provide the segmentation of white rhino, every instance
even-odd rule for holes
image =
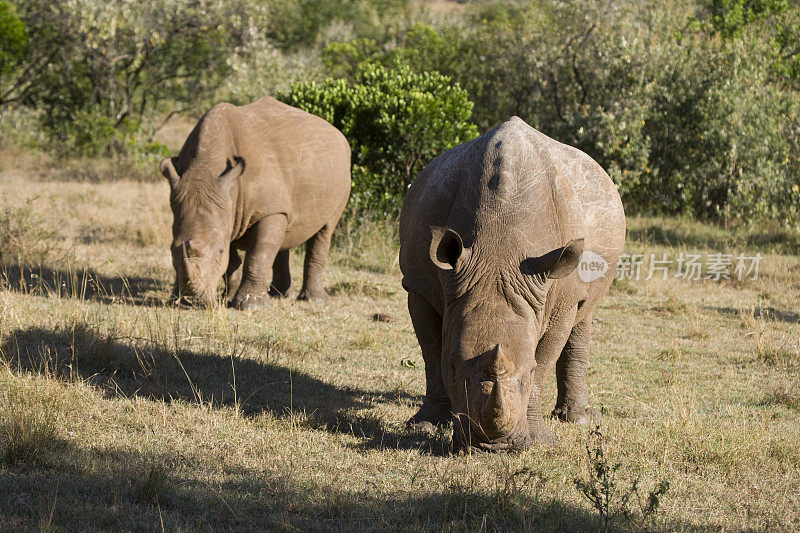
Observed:
[[[457,448],[471,446],[492,450],[525,447],[536,441],[552,442],[554,437],[545,426],[541,410],[543,383],[555,366],[558,394],[553,415],[567,421],[585,421],[590,417],[586,381],[592,313],[610,287],[625,240],[625,219],[620,197],[611,179],[595,161],[579,150],[556,142],[515,117],[479,137],[439,155],[421,172],[406,194],[400,218],[400,265],[410,313],[425,363],[426,395],[423,404],[409,422],[422,427],[454,419],[454,443]],[[591,251],[609,265],[603,276],[580,276],[577,269],[583,250]]]

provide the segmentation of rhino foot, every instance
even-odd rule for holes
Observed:
[[[530,436],[533,441],[541,445],[550,447],[557,446],[559,442],[558,437],[551,431],[547,427],[544,420],[539,420],[533,423],[529,422],[530,428]]]
[[[452,419],[452,414],[448,408],[433,406],[424,402],[418,412],[407,421],[407,426],[415,430],[427,433],[435,433],[436,428],[448,424]]]
[[[577,424],[588,425],[598,420],[601,417],[599,411],[595,408],[587,406],[583,408],[570,408],[566,406],[556,406],[556,408],[552,411],[551,416],[558,419],[563,422],[575,423]]]
[[[228,303],[228,307],[240,310],[258,310],[266,308],[268,305],[268,301],[266,297],[248,294],[241,296],[238,294]]]
[[[271,285],[268,295],[273,298],[289,298],[293,297],[295,293],[294,289],[290,287],[284,290],[279,289]]]
[[[304,288],[300,292],[297,299],[302,301],[319,302],[327,301],[330,297],[324,289],[316,290],[311,290]]]

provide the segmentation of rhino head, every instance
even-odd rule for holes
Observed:
[[[231,236],[235,213],[235,185],[244,168],[244,160],[235,156],[221,172],[202,168],[189,167],[180,174],[176,169],[177,158],[165,158],[159,168],[170,184],[170,202],[173,215],[173,240],[171,246],[172,263],[176,273],[173,297],[181,305],[208,306],[217,303],[217,287],[228,266]]]
[[[533,442],[528,424],[528,407],[532,396],[539,397],[533,377],[536,366],[536,351],[545,318],[545,303],[552,280],[566,276],[576,268],[583,246],[583,239],[574,240],[543,255],[533,257],[497,250],[495,244],[477,243],[466,249],[459,234],[449,228],[432,228],[430,258],[439,269],[444,289],[444,306],[442,336],[442,376],[455,418],[454,443],[457,449],[471,447],[492,450],[527,447]]]

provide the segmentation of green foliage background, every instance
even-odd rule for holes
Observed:
[[[800,124],[798,109],[800,85],[800,6],[788,0],[672,0],[662,3],[634,3],[621,0],[552,0],[448,2],[446,10],[429,10],[425,2],[361,0],[269,0],[217,2],[206,0],[135,2],[131,0],[0,0],[0,111],[5,143],[34,142],[62,156],[156,159],[166,150],[152,139],[159,127],[176,112],[195,117],[217,100],[245,103],[263,94],[272,94],[329,119],[349,137],[354,153],[354,200],[350,213],[394,216],[408,182],[436,154],[516,115],[550,136],[586,151],[608,171],[619,188],[628,212],[676,214],[731,223],[753,224],[768,221],[790,226],[800,225]]]

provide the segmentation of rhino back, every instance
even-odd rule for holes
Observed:
[[[410,189],[403,206],[400,231],[401,246],[400,265],[404,275],[404,286],[421,294],[441,311],[442,293],[437,269],[428,258],[431,226],[448,226],[460,234],[466,247],[481,246],[488,256],[509,246],[523,246],[534,254],[542,255],[576,238],[585,238],[585,248],[601,254],[607,261],[615,263],[624,242],[624,217],[619,196],[611,179],[589,156],[578,150],[560,143],[535,130],[517,117],[513,118],[476,139],[445,152],[424,169]]]

